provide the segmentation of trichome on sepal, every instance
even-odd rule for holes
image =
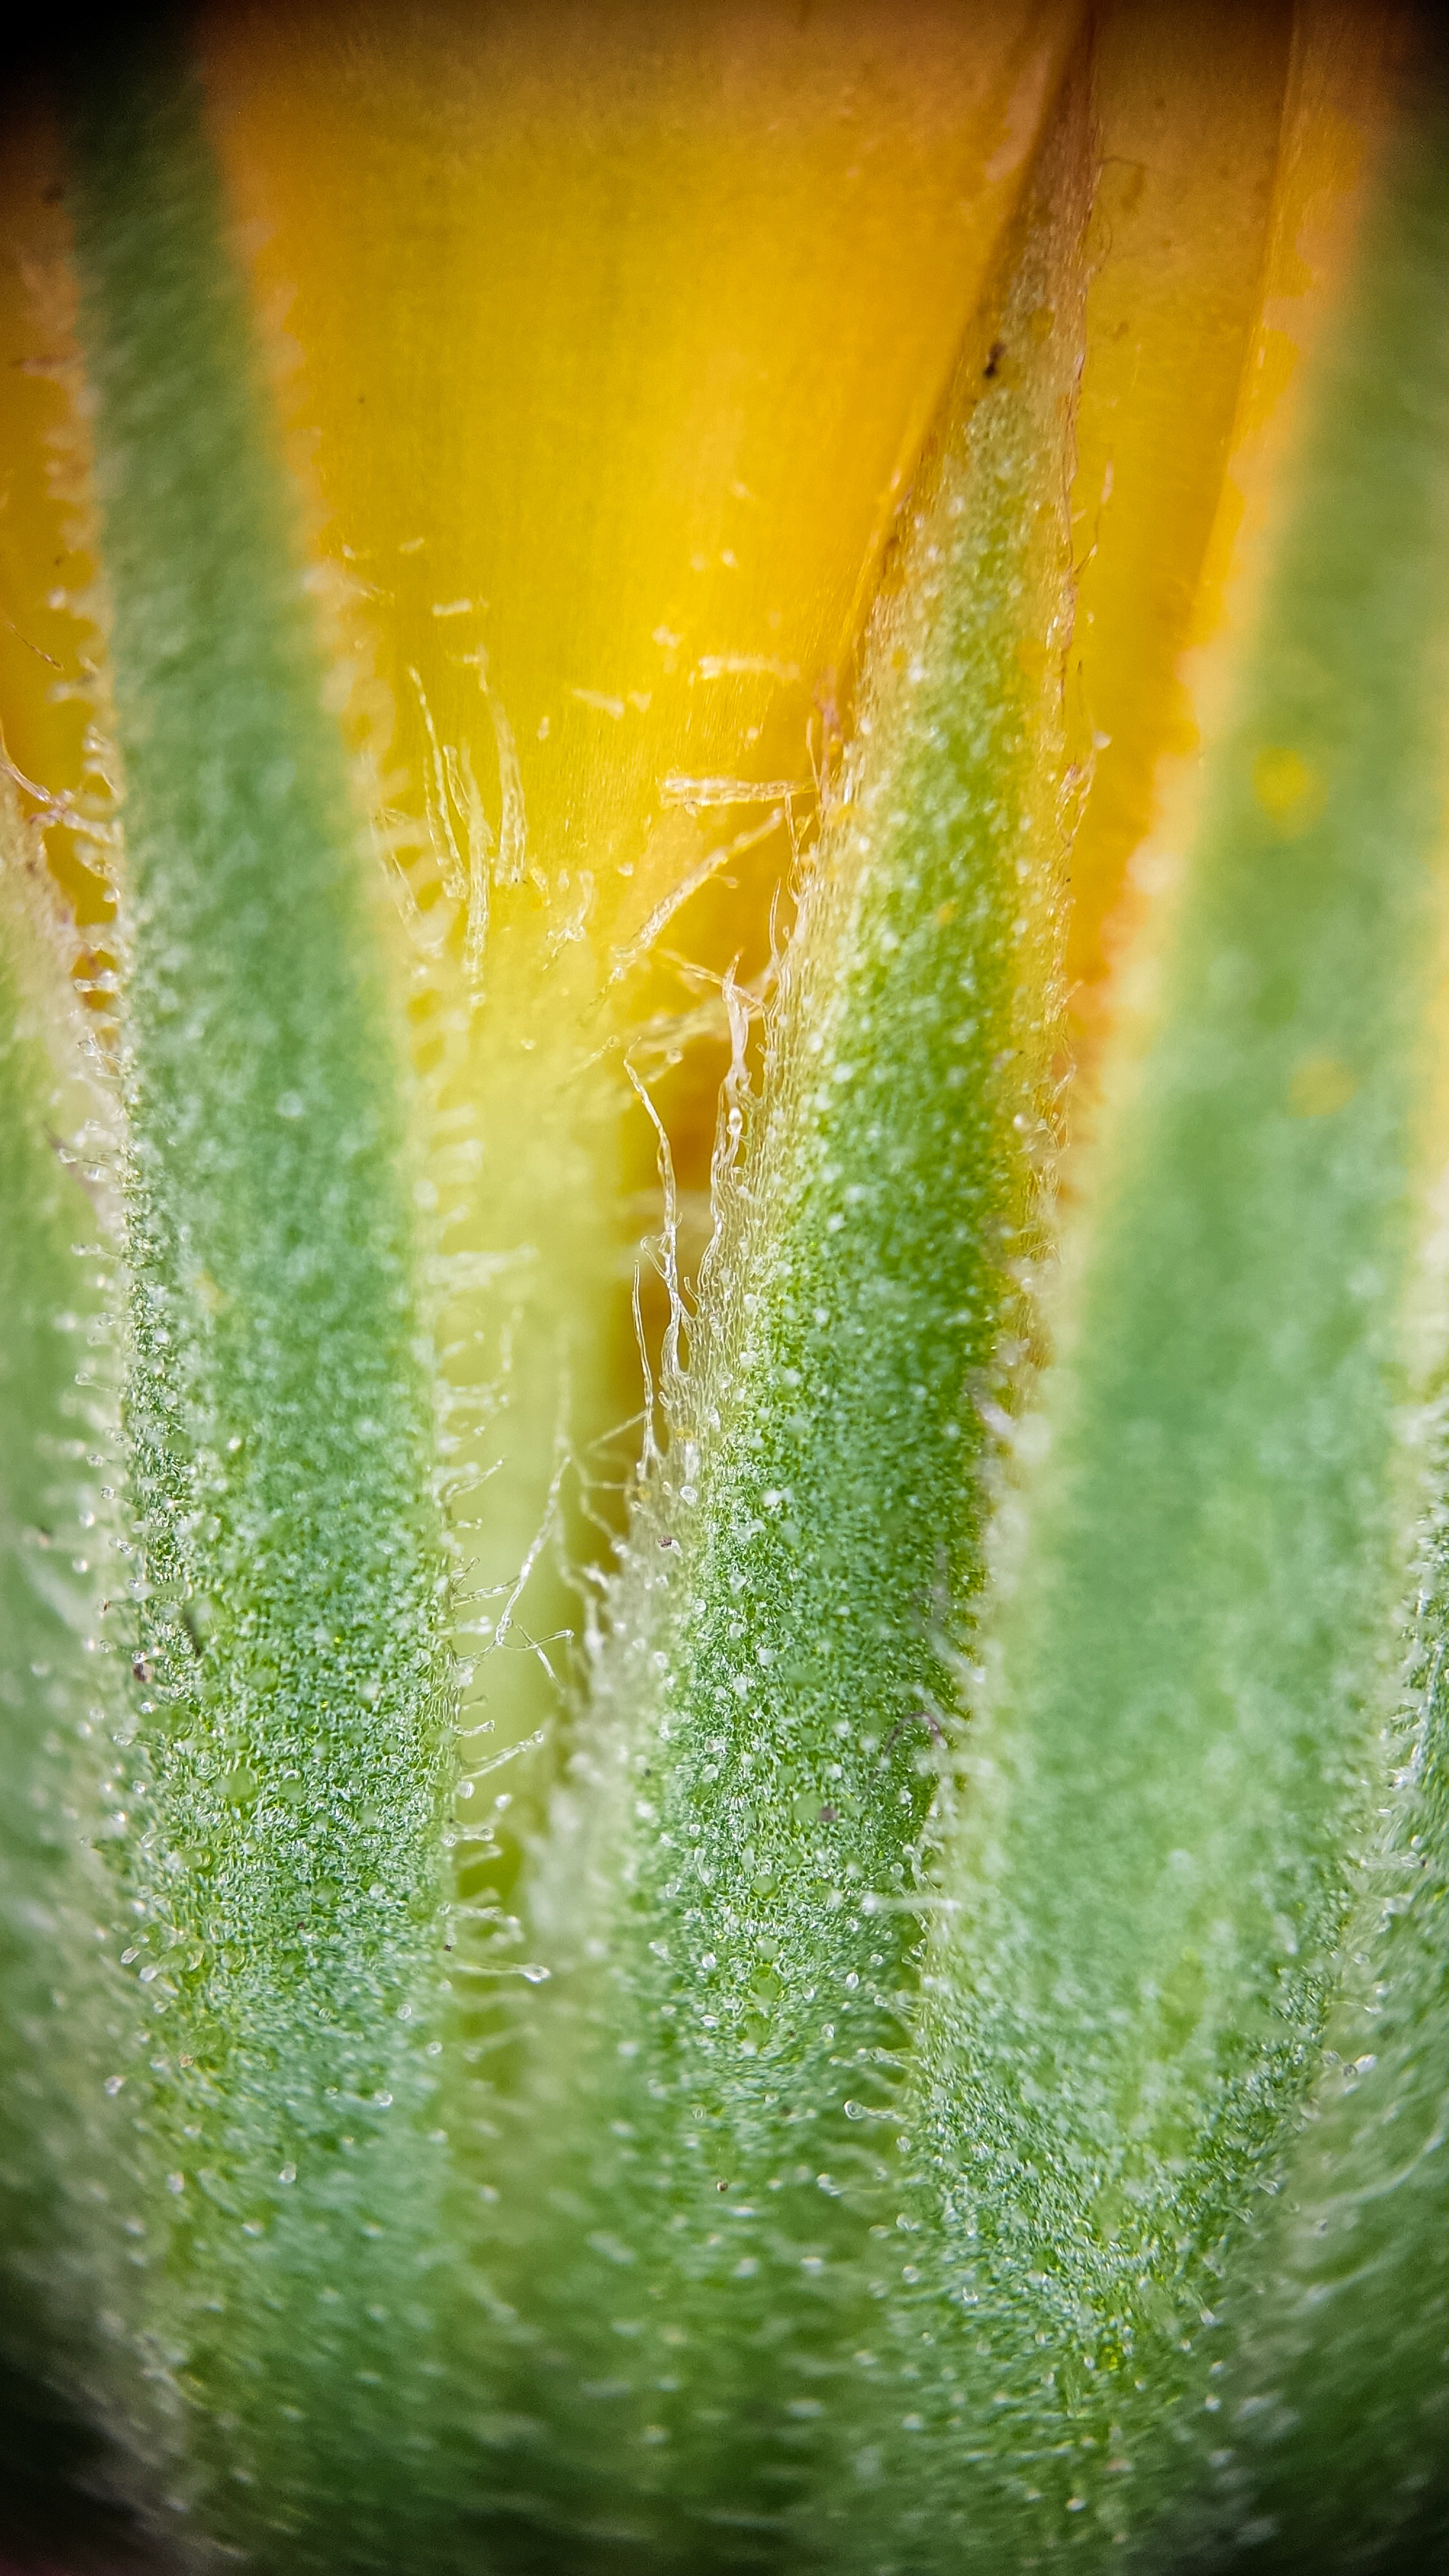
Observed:
[[[117,1465],[112,1315],[118,1285],[112,1199],[114,1136],[108,1088],[67,983],[64,953],[46,904],[43,858],[6,774],[0,773],[0,1565],[0,1706],[4,1720],[0,1781],[0,2241],[4,2276],[0,2334],[0,2445],[8,2509],[20,2539],[44,2534],[57,2488],[84,2487],[102,2450],[86,2401],[93,2363],[95,2190],[116,2161],[116,2124],[100,2076],[114,2014],[94,1935],[108,1893],[94,1843],[111,1825],[99,1799],[107,1740],[97,1696],[97,1635],[108,1480]],[[109,2518],[99,2503],[86,2516],[103,2537]]]
[[[726,2509],[786,2515],[810,2489],[814,2387],[858,2335],[869,2227],[895,2208],[892,2166],[920,1940],[919,1857],[940,1768],[958,1737],[960,1678],[979,1578],[987,1464],[1034,1346],[1031,1276],[1047,1250],[1063,879],[1073,781],[1063,697],[1071,607],[1067,509],[1091,164],[1081,65],[1068,78],[989,301],[964,350],[865,646],[857,734],[803,887],[765,1074],[736,1167],[720,1173],[720,1232],[703,1276],[690,1365],[669,1383],[670,1441],[616,1585],[574,1773],[529,1893],[554,1985],[527,2008],[534,2067],[518,2095],[519,2149],[578,2213],[525,2238],[532,2299],[554,2327],[552,2477],[658,2493],[677,2528],[657,2545],[698,2556],[710,2517]],[[637,2261],[658,2307],[623,2369],[613,2340],[611,2455],[626,2402],[637,2469],[591,2457],[574,2390],[605,2371],[612,2267]],[[706,2379],[729,2427],[702,2442],[692,2423]]]
[[[427,2138],[442,2017],[441,1825],[452,1755],[445,1563],[432,1499],[429,1400],[413,1290],[399,1048],[372,921],[344,752],[327,712],[311,608],[190,77],[143,46],[110,91],[98,66],[80,87],[72,125],[72,201],[122,790],[128,965],[121,1015],[125,1476],[102,1669],[124,1812],[109,1853],[128,2004],[107,2071],[127,2137],[127,2183],[91,2232],[114,2318],[111,2423],[139,2452],[135,2483],[173,2531],[314,2565],[401,2544],[399,2466],[419,2456],[429,2317],[417,2273],[441,2237],[442,2158]]]
[[[917,2031],[910,2117],[918,2281],[890,2310],[895,2369],[884,2368],[879,2519],[865,2517],[872,2566],[990,2565],[1027,2530],[1076,2513],[1104,2551],[1133,2530],[1151,2558],[1155,2510],[1166,2502],[1179,2554],[1194,2537],[1197,2475],[1222,2487],[1214,2546],[1273,2524],[1258,2488],[1301,2497],[1329,2474],[1336,2548],[1390,2546],[1389,2499],[1371,2494],[1364,2444],[1329,2443],[1339,2339],[1313,2334],[1298,2427],[1283,2407],[1264,2469],[1224,2424],[1263,2407],[1274,2235],[1262,2212],[1304,2188],[1299,2126],[1323,2075],[1327,2017],[1355,1970],[1351,1896],[1393,1796],[1395,1667],[1425,1485],[1410,1363],[1435,1135],[1434,976],[1442,938],[1444,573],[1449,535],[1449,341],[1430,327],[1449,246],[1445,104],[1431,76],[1384,147],[1346,288],[1312,355],[1255,600],[1204,766],[1182,881],[1165,919],[1156,995],[1094,1147],[1094,1177],[990,1620],[968,1777],[940,1863],[943,1913]],[[1321,82],[1343,33],[1329,21],[1299,51],[1288,114]],[[969,2427],[975,2476],[951,2494],[950,2437]],[[1414,1949],[1434,1982],[1431,1906]],[[1421,1827],[1439,1846],[1433,1791]]]
[[[458,2077],[445,2009],[440,1902],[451,1685],[397,1048],[274,451],[191,99],[128,71],[125,119],[95,90],[77,128],[77,217],[125,797],[131,948],[124,1026],[129,1494],[101,1694],[117,1759],[104,2087],[116,2167],[83,2230],[113,2321],[88,2381],[159,2521],[280,2568],[471,2564],[590,2553],[955,2567],[1070,2536],[1105,2551],[1185,2490],[1174,2423],[1214,2427],[1209,2301],[1262,2285],[1257,2184],[1303,2170],[1291,2137],[1339,1968],[1342,1863],[1372,1808],[1405,1520],[1395,1335],[1415,1257],[1414,1137],[1440,769],[1436,671],[1445,384],[1430,314],[1444,253],[1440,147],[1397,165],[1338,345],[1320,365],[1237,712],[1218,740],[1145,1062],[1107,1124],[1056,1370],[1023,1450],[1020,1556],[977,1632],[992,1445],[1006,1446],[1038,1340],[1030,1279],[1046,1243],[1068,747],[1060,692],[1071,597],[1064,525],[1091,163],[1079,80],[1069,80],[999,294],[968,351],[870,634],[857,731],[810,875],[742,1160],[720,1162],[722,1224],[688,1369],[670,1374],[671,1443],[628,1540],[575,1765],[529,1890],[539,1962],[494,2094]],[[1353,1938],[1409,1956],[1391,2098],[1435,2138],[1434,1740],[1392,1826],[1426,1893]],[[1317,2280],[1303,2229],[1278,2268],[1309,2285],[1238,2365],[1250,2404],[1294,2367]],[[55,1244],[32,1081],[16,1127],[43,1298]],[[1387,2200],[1375,2140],[1349,2109],[1350,2215]],[[1254,2525],[1258,2484],[1234,2459],[1223,2487],[1230,2536]],[[1380,2344],[1359,2319],[1351,2364],[1381,2410]],[[66,1391],[47,1365],[33,1418]]]

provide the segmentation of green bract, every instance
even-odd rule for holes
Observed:
[[[865,2576],[1076,2565],[1371,2567],[1446,2545],[1445,2015],[1443,1330],[1429,1236],[1449,606],[1449,142],[1428,78],[1380,178],[1352,289],[1305,388],[1297,459],[1177,880],[1157,909],[1153,991],[1120,1049],[1085,1178],[1060,1228],[1053,1199],[1071,833],[1082,783],[1063,686],[1073,607],[1067,511],[1095,173],[1086,79],[1072,72],[911,497],[866,639],[854,732],[808,862],[756,1087],[739,999],[715,1165],[715,1235],[691,1313],[668,1238],[665,1373],[560,1788],[511,1917],[447,1899],[458,1703],[402,1027],[273,430],[192,88],[160,54],[89,82],[72,115],[73,204],[122,804],[127,945],[117,1061],[71,1033],[18,819],[7,809],[0,1009],[0,1648],[8,2443],[30,2448],[37,2385],[58,2481],[124,2505],[158,2562],[267,2571],[857,2569]]]

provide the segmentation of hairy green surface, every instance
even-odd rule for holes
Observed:
[[[64,975],[58,955],[47,955],[27,879],[41,864],[25,840],[7,782],[0,781],[0,1311],[0,1911],[0,2466],[9,2530],[31,2538],[48,2527],[57,2491],[92,2473],[101,2445],[59,2393],[73,2369],[87,2290],[56,2252],[75,2237],[96,2086],[86,2055],[85,1893],[75,1851],[77,1754],[93,1733],[94,1531],[100,1468],[113,1410],[91,1345],[103,1339],[102,1304],[114,1277],[94,1206],[58,1146],[85,1107],[59,993]],[[83,2517],[99,2537],[110,2519],[97,2508]]]
[[[1399,1700],[1373,1768],[1373,1802],[1351,1853],[1353,1903],[1341,1945],[1345,1968],[1304,2124],[1287,2158],[1282,2190],[1253,2249],[1245,2331],[1220,2381],[1222,2436],[1210,2459],[1209,2502],[1175,2518],[1181,2565],[1192,2570],[1217,2563],[1246,2523],[1285,2571],[1433,2566],[1443,2555],[1449,2520],[1442,2473],[1449,2388],[1449,2265],[1446,2260],[1449,2177],[1443,2162],[1449,2082],[1449,1975],[1443,1909],[1449,1890],[1449,1692],[1444,1675],[1449,1624],[1449,1456],[1441,1392],[1426,1427],[1433,1500],[1423,1535],[1416,1612]]]
[[[1042,1240],[1065,770],[1060,700],[1068,621],[1065,505],[1080,327],[1087,161],[1080,98],[1072,90],[1016,243],[1000,300],[968,354],[870,646],[860,739],[805,896],[765,1084],[706,1279],[692,1369],[672,1386],[672,1442],[618,1583],[578,1777],[532,1895],[544,1956],[562,1971],[534,2016],[537,2075],[523,2086],[524,2157],[549,2169],[548,2234],[527,2236],[530,2311],[547,2320],[547,2354],[523,2373],[524,2403],[550,2426],[536,2469],[541,2517],[680,2567],[769,2562],[785,2545],[858,2332],[868,2226],[893,2205],[891,2106],[900,2089],[920,1930],[912,1890],[981,1571],[982,1452],[1029,1331],[1029,1272]]]
[[[76,116],[74,217],[114,659],[131,956],[125,999],[126,1488],[108,1625],[122,1679],[110,1710],[118,1994],[109,2078],[128,2112],[126,2197],[113,2196],[114,2401],[144,2452],[175,2452],[166,2508],[278,2567],[389,2564],[428,2447],[426,2266],[441,2255],[438,2144],[427,2141],[439,2017],[441,1812],[450,1751],[443,1561],[430,1495],[429,1406],[407,1267],[399,1059],[367,912],[343,752],[322,703],[319,659],[195,103],[172,70],[128,67],[118,94],[97,75]]]
[[[124,1320],[98,1320],[115,1268],[44,1134],[53,1091],[25,967],[0,967],[0,1561],[5,2132],[0,2180],[21,2324],[130,2456],[130,2490],[185,2563],[293,2571],[992,2570],[1076,2559],[1210,2567],[1271,2539],[1280,2565],[1374,2565],[1443,2547],[1444,2230],[1445,1573],[1442,1427],[1414,1411],[1427,1018],[1437,940],[1449,515],[1449,155],[1431,108],[1387,174],[1352,299],[1304,397],[1302,445],[1133,1064],[1120,1072],[1057,1306],[1063,1351],[1036,1393],[1035,1274],[1048,1247],[1060,888],[1072,784],[1061,706],[1071,596],[1065,525],[1090,160],[1081,92],[1069,81],[994,300],[967,352],[871,629],[858,725],[804,893],[759,1098],[735,1068],[716,1172],[721,1220],[687,1366],[668,1350],[669,1440],[623,1554],[575,1765],[527,1887],[528,1925],[477,1926],[467,1974],[509,1999],[495,2013],[447,2000],[452,1683],[425,1349],[413,1294],[404,1085],[339,746],[195,98],[165,65],[95,76],[74,122],[74,208],[124,794],[128,963],[122,1037]],[[121,1411],[56,1329],[94,1316]],[[1405,1682],[1393,1673],[1416,1548],[1420,1588]]]
[[[1417,1483],[1403,1437],[1422,1199],[1422,1098],[1441,886],[1449,342],[1439,321],[1449,240],[1449,144],[1428,122],[1387,171],[1353,291],[1316,377],[1233,714],[1212,750],[1150,1034],[1104,1143],[1059,1365],[1047,1387],[1008,1527],[964,1787],[938,1872],[948,1902],[918,2029],[911,2184],[883,2322],[881,2427],[851,2559],[874,2570],[1000,2566],[1004,2550],[1111,2547],[1187,2474],[1179,2444],[1232,2449],[1216,2379],[1233,2340],[1252,2337],[1256,2268],[1237,2253],[1282,2166],[1343,1972],[1352,1863],[1386,1793],[1385,1741]],[[1237,2481],[1221,2545],[1271,2536],[1249,2478]],[[1317,2477],[1325,2419],[1307,2408],[1301,2476]],[[1333,2341],[1313,2338],[1324,2386],[1338,2378]],[[1429,2468],[1428,2427],[1410,2445]]]

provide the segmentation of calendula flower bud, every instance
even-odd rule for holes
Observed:
[[[0,544],[0,1950],[8,2546],[81,2565],[243,2562],[277,2576],[823,2566],[877,2576],[1094,2564],[1430,2566],[1449,2532],[1442,2445],[1445,1633],[1440,971],[1449,525],[1449,121],[1432,30],[1389,6],[900,8],[316,6],[125,27],[16,92],[0,136],[0,326],[9,379]]]

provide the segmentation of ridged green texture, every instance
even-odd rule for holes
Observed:
[[[1059,700],[1069,601],[1064,536],[1088,152],[1071,87],[872,627],[858,737],[807,888],[761,1100],[750,1106],[687,1374],[670,1369],[671,1439],[621,1566],[575,1767],[529,1889],[529,1959],[470,1957],[521,2002],[491,2095],[444,2047],[441,1895],[451,1704],[426,1368],[412,1297],[403,1086],[339,749],[195,99],[172,71],[129,67],[77,115],[75,214],[126,804],[123,1453],[90,1694],[73,1659],[85,1602],[33,1580],[47,1549],[4,1537],[6,2063],[29,2136],[0,2172],[20,2256],[54,2230],[59,2348],[82,2277],[99,2339],[71,2364],[99,2421],[133,2446],[133,2490],[194,2565],[231,2550],[269,2576],[819,2567],[901,2576],[1040,2564],[1216,2566],[1271,2540],[1277,2566],[1433,2564],[1446,2543],[1443,2205],[1446,1573],[1442,1504],[1413,1526],[1444,1441],[1411,1407],[1428,1008],[1438,925],[1449,550],[1449,154],[1431,102],[1385,179],[1353,296],[1304,396],[1302,441],[1165,946],[1145,1051],[1114,1093],[1059,1306],[1061,1357],[1023,1413],[1050,1152],[1057,895],[1070,785]],[[1,1474],[9,1523],[53,1535],[91,1502],[54,1429],[79,1394],[53,1323],[74,1296],[66,1191],[41,1137],[45,1069],[0,980]],[[90,1904],[98,1966],[46,2002],[51,1955],[74,1969]],[[49,1799],[99,1859],[62,1858]],[[1406,1699],[1393,1669],[1417,1560]]]
[[[95,1613],[92,1535],[108,1404],[94,1389],[92,1357],[110,1266],[98,1249],[98,1215],[58,1150],[77,1105],[62,1062],[72,1036],[63,1015],[60,954],[46,955],[25,875],[40,862],[25,840],[7,782],[0,778],[0,1501],[0,2477],[8,2539],[37,2539],[52,2526],[57,2494],[93,2472],[100,2445],[59,2394],[75,2365],[76,2281],[61,2295],[57,2251],[78,2233],[77,2190],[92,2072],[74,2035],[90,1962],[77,1958],[77,1917],[86,1899],[77,1859],[74,1778],[80,1745],[89,1737],[95,1677],[85,1650]],[[104,2529],[103,2514],[69,2514]]]
[[[1449,2178],[1444,2158],[1449,2080],[1449,1695],[1449,1455],[1442,1388],[1429,1418],[1426,1462],[1435,1497],[1423,1535],[1418,1600],[1400,1701],[1374,1767],[1372,1807],[1355,1839],[1352,1909],[1341,1946],[1346,1967],[1305,2123],[1252,2256],[1245,2332],[1220,2383],[1223,2432],[1211,2459],[1207,2510],[1195,2492],[1173,2526],[1184,2571],[1216,2566],[1246,2523],[1286,2574],[1438,2566],[1449,2546],[1449,2502],[1444,2474],[1449,2387]]]
[[[540,1955],[562,1972],[537,2005],[522,2157],[552,2190],[511,2298],[548,2326],[547,2365],[525,2372],[519,2402],[551,2426],[533,2475],[558,2529],[630,2532],[652,2566],[799,2564],[813,2514],[818,2428],[860,2335],[869,2224],[894,2212],[894,2130],[921,1932],[912,1892],[981,1572],[986,1424],[1014,1399],[1006,1332],[1028,1332],[1030,1266],[1041,1250],[1065,831],[1062,678],[1069,631],[1065,510],[1081,322],[1088,157],[1081,97],[1071,89],[992,305],[973,333],[868,651],[859,742],[806,890],[765,1086],[709,1271],[689,1378],[674,1385],[670,1448],[618,1584],[576,1781],[580,1832],[565,1818],[533,1892]]]
[[[123,777],[130,966],[124,1004],[127,1495],[109,1626],[131,1685],[112,1710],[115,1889],[124,1975],[110,2077],[122,2079],[130,2169],[112,2196],[113,2399],[144,2453],[171,2451],[169,2529],[184,2534],[190,2514],[266,2568],[391,2566],[419,2511],[409,2488],[426,2473],[427,2265],[445,2251],[437,2198],[442,2149],[428,2140],[440,1978],[439,1851],[450,1742],[443,1561],[430,1490],[430,1404],[409,1279],[402,1085],[339,733],[322,706],[320,656],[198,110],[187,80],[161,60],[93,74],[75,117],[73,202]]]
[[[1153,1030],[1109,1121],[1051,1378],[1008,1526],[966,1781],[939,1867],[945,1915],[919,2028],[908,2241],[883,2266],[880,2433],[861,2435],[863,2505],[844,2559],[873,2571],[996,2569],[1052,2547],[1116,2562],[1116,2535],[1147,2525],[1142,2564],[1159,2565],[1150,2512],[1187,2486],[1194,2456],[1235,2446],[1216,2366],[1253,2329],[1260,2273],[1244,2250],[1265,2194],[1275,2194],[1342,1977],[1355,1855],[1378,1829],[1418,1482],[1403,1439],[1424,1183],[1427,1028],[1442,899],[1445,644],[1449,642],[1449,137],[1424,105],[1383,171],[1347,301],[1312,371],[1252,636],[1239,654],[1234,710],[1208,759],[1201,819],[1168,935]],[[1309,2406],[1296,2430],[1303,2491],[1323,2473],[1325,2414]],[[1246,2479],[1236,2487],[1223,2545],[1271,2536]],[[1325,2393],[1340,2369],[1333,2326],[1313,2341]]]

